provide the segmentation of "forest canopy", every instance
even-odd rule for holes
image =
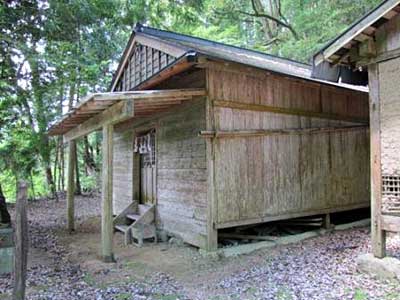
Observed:
[[[173,0],[37,0],[20,1],[4,0],[0,8],[0,184],[9,201],[15,198],[15,184],[17,179],[24,178],[30,181],[30,197],[50,196],[55,198],[58,191],[64,191],[64,146],[60,137],[50,137],[46,134],[49,127],[54,121],[78,103],[89,92],[107,91],[113,74],[132,30],[137,22],[158,28],[196,36],[277,55],[309,63],[312,54],[373,7],[379,4],[380,0]],[[101,135],[95,133],[78,141],[76,192],[96,189],[99,168]]]

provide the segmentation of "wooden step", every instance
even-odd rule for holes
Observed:
[[[127,214],[126,217],[127,218],[134,221],[138,220],[140,217],[140,215],[136,214]]]
[[[151,205],[143,204],[139,204],[138,208],[139,210],[139,214],[142,215],[151,208]]]
[[[119,231],[124,233],[128,230],[129,226],[127,225],[115,225],[115,229]]]
[[[153,224],[134,224],[132,228],[131,233],[132,240],[135,245],[139,247],[142,247],[144,240],[147,239],[153,238],[154,239],[154,243],[157,243],[157,241],[156,226]]]

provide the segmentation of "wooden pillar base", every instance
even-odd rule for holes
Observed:
[[[218,231],[214,229],[209,229],[207,233],[208,234],[207,241],[206,250],[211,252],[214,251],[218,250]]]
[[[328,230],[331,229],[332,229],[332,227],[330,215],[328,212],[324,217],[323,220],[323,228]]]
[[[116,261],[114,256],[113,254],[108,256],[103,256],[102,259],[103,262],[106,263],[115,263]]]
[[[373,255],[377,258],[384,258],[386,255],[386,231],[380,229],[380,225],[375,225],[372,223],[371,237],[372,239],[372,249]]]

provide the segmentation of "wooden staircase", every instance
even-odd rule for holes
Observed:
[[[114,229],[124,234],[125,240],[125,245],[132,244],[132,243],[140,247],[142,246],[145,239],[149,239],[153,238],[155,243],[157,242],[156,228],[155,223],[155,206],[146,204],[139,204],[138,210],[134,209],[137,207],[133,202],[122,212],[114,219]]]

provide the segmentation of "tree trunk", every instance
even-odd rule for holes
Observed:
[[[65,158],[64,152],[64,148],[62,142],[62,138],[61,136],[59,137],[61,144],[60,161],[60,174],[61,190],[64,191],[65,189],[64,182],[65,184],[65,165],[64,156]]]
[[[83,138],[84,142],[84,158],[86,175],[93,175],[97,170],[98,172],[96,164],[94,160],[93,153],[93,149],[90,144],[87,136],[86,136]]]
[[[50,164],[46,164],[45,167],[46,180],[51,192],[53,199],[54,197],[57,201],[58,199],[56,192],[55,185],[53,178],[52,173],[52,172]]]
[[[263,31],[266,41],[268,41],[272,39],[276,36],[276,28],[273,23],[269,20],[265,18],[261,18],[261,22],[263,29]],[[261,1],[262,0],[253,0],[253,10],[257,13],[262,14],[266,13],[265,9]],[[269,11],[268,14],[272,14]]]
[[[295,39],[299,39],[297,33],[284,16],[281,11],[281,5],[280,0],[266,0],[263,2],[260,0],[251,0],[252,7],[255,14],[249,14],[258,18],[259,18],[262,25],[262,30],[264,34],[266,43],[269,44],[278,38],[279,32],[281,28],[285,28],[289,30]],[[265,6],[265,1],[268,3]]]
[[[30,179],[31,185],[30,185],[32,193],[32,199],[35,199],[35,190],[33,178],[32,171],[31,171],[29,175],[30,175]]]
[[[27,56],[31,68],[31,72],[32,80],[31,80],[34,102],[33,100],[34,105],[35,117],[37,121],[38,132],[37,133],[39,137],[40,141],[37,146],[37,149],[42,161],[42,164],[44,171],[48,187],[49,187],[52,197],[56,197],[55,188],[54,182],[51,169],[51,147],[47,133],[48,119],[48,113],[44,101],[44,94],[40,78],[41,74],[40,71],[39,62],[29,52]],[[36,42],[33,43],[35,46]]]
[[[69,93],[69,95],[68,110],[71,111],[74,105],[75,89],[75,84],[73,80],[70,86]]]
[[[10,226],[11,220],[10,215],[8,212],[6,204],[6,200],[2,190],[1,183],[0,185],[0,226],[1,228],[1,224],[6,224],[6,226]]]
[[[76,173],[75,180],[75,194],[77,195],[81,195],[82,193],[82,191],[80,181],[79,166],[78,151],[78,147],[79,143],[80,142],[76,141],[75,156],[75,175]]]
[[[96,135],[95,142],[95,148],[96,158],[98,158],[100,154],[100,137],[99,133],[96,132],[95,135]]]

